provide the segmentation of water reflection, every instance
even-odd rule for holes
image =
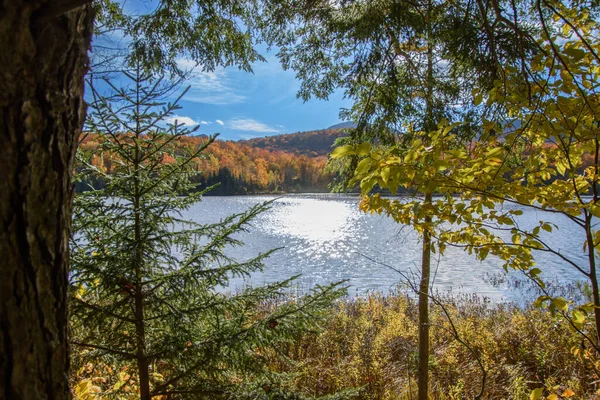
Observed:
[[[345,241],[356,232],[355,220],[357,220],[356,207],[346,202],[334,201],[325,201],[312,198],[285,198],[277,200],[273,211],[267,215],[266,224],[261,227],[267,231],[280,235],[288,235],[304,239],[313,243],[320,242]]]
[[[388,291],[395,288],[403,279],[391,267],[416,276],[419,266],[421,250],[418,235],[409,227],[399,225],[389,218],[377,215],[368,215],[358,211],[358,198],[351,196],[327,195],[298,195],[279,198],[272,203],[271,209],[257,218],[252,229],[240,237],[246,244],[242,247],[228,249],[228,254],[247,259],[273,248],[283,247],[268,260],[266,270],[247,279],[232,281],[231,290],[246,284],[260,284],[284,279],[301,273],[297,290],[304,291],[315,285],[348,279],[351,286],[350,294],[363,294],[370,290]],[[478,293],[495,301],[512,300],[515,294],[490,283],[489,277],[503,273],[500,260],[490,257],[483,262],[457,248],[449,248],[444,257],[434,257],[434,288],[443,291]],[[267,196],[207,197],[185,213],[184,217],[203,222],[214,222],[231,214],[242,212],[254,204],[275,198]],[[541,215],[527,209],[517,222],[525,227],[534,226],[541,219],[550,220],[560,227],[560,231],[549,235],[546,239],[552,245],[580,260],[581,236],[567,219],[554,215]],[[569,266],[557,262],[555,257],[540,253],[536,258],[549,280],[560,276],[561,282],[582,279]]]

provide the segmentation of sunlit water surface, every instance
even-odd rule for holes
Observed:
[[[227,249],[227,254],[244,260],[275,248],[280,248],[266,262],[266,269],[247,278],[234,278],[227,290],[235,290],[246,285],[255,285],[282,280],[300,274],[295,286],[297,291],[305,292],[316,285],[348,279],[349,295],[361,295],[371,291],[389,292],[398,288],[405,279],[390,266],[414,278],[419,268],[421,249],[418,235],[410,227],[398,225],[390,217],[364,214],[358,210],[358,198],[354,196],[324,194],[326,195],[289,195],[279,198],[268,196],[206,197],[183,214],[184,218],[200,222],[215,222],[232,214],[240,213],[257,203],[275,199],[270,209],[257,217],[248,232],[237,236],[246,245]],[[505,274],[498,259],[491,257],[481,262],[459,248],[448,248],[443,257],[435,255],[433,261],[434,289],[441,292],[477,294],[495,302],[517,300],[523,295],[504,284],[493,283]],[[585,263],[582,248],[581,231],[568,220],[561,216],[524,209],[517,222],[523,228],[535,226],[541,220],[555,223],[561,229],[543,238],[555,249],[577,261]],[[544,272],[543,277],[559,285],[581,280],[582,276],[571,267],[553,255],[536,254],[536,261]],[[514,272],[508,281],[520,278]]]

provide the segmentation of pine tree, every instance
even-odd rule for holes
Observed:
[[[105,395],[123,398],[139,390],[139,398],[228,398],[253,392],[252,398],[269,398],[280,392],[282,376],[267,372],[265,367],[271,357],[277,357],[277,348],[303,331],[316,328],[328,305],[344,292],[338,285],[318,287],[306,296],[286,302],[284,295],[294,278],[261,287],[244,289],[234,294],[223,294],[231,277],[248,275],[263,268],[263,262],[270,252],[240,262],[225,255],[226,248],[243,244],[234,235],[248,229],[254,217],[269,207],[269,203],[263,203],[213,224],[203,224],[183,219],[180,212],[198,201],[209,188],[198,192],[189,179],[196,174],[193,163],[216,138],[211,135],[201,147],[182,150],[178,143],[182,137],[196,131],[178,124],[166,124],[165,120],[178,109],[177,102],[167,102],[174,85],[138,71],[124,73],[123,79],[131,84],[121,89],[107,80],[110,95],[104,96],[92,86],[93,101],[87,129],[101,137],[100,163],[91,164],[91,154],[80,154],[82,174],[101,178],[107,184],[102,189],[89,191],[77,196],[75,204],[71,281],[73,344],[85,352],[78,362],[102,362],[122,368],[119,377],[100,388]]]

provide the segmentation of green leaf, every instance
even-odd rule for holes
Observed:
[[[363,179],[360,184],[361,192],[364,195],[368,194],[372,189],[376,183],[378,179],[369,178],[367,179]]]
[[[488,255],[489,251],[489,249],[487,248],[480,248],[479,250],[478,257],[482,261],[486,259]]]

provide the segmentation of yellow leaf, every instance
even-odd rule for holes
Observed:
[[[567,311],[568,309],[568,304],[565,299],[561,298],[562,297],[558,297],[551,300],[553,305],[558,309],[563,311]]]
[[[76,385],[76,392],[80,393],[84,393],[88,391],[88,388],[92,386],[92,383],[90,379],[84,379]]]
[[[573,321],[574,323],[578,324],[582,324],[584,323],[586,318],[584,313],[578,310],[574,310],[572,315]]]
[[[358,155],[368,155],[371,149],[371,144],[367,142],[365,142],[356,146],[355,150]]]
[[[499,155],[501,152],[502,154],[503,148],[501,147],[497,147],[490,149],[487,154],[487,157],[490,158]]]
[[[359,175],[367,173],[371,167],[372,162],[370,158],[365,158],[358,163],[355,173],[357,175]]]
[[[566,162],[563,161],[565,160],[560,160],[555,163],[555,164],[557,171],[560,175],[564,175],[566,171],[567,166]]]
[[[381,176],[385,184],[386,182],[386,185],[389,179],[391,170],[389,167],[384,167],[381,172]]]
[[[542,226],[542,229],[548,232],[552,232],[552,226],[550,224],[546,223],[545,222]]]
[[[409,151],[408,152],[404,158],[404,162],[406,163],[410,163],[412,161],[416,159],[416,154],[413,150]]]
[[[541,398],[543,393],[544,388],[537,388],[533,390],[530,395],[530,400],[537,400]]]
[[[600,217],[600,206],[596,205],[597,204],[592,204],[590,207],[590,212],[596,217]]]
[[[447,161],[443,160],[436,160],[434,164],[437,170],[438,171],[442,171],[447,170],[450,166],[450,165]]]
[[[570,56],[576,61],[580,61],[585,55],[585,51],[580,49],[574,48],[570,47],[572,48],[568,48],[564,49],[564,52],[568,54]]]
[[[575,394],[571,389],[567,388],[562,395],[562,397],[564,397],[568,398],[574,396]]]
[[[332,151],[331,155],[331,158],[338,158],[344,156],[355,154],[353,150],[353,146],[351,145],[347,145],[343,146],[337,147]]]

